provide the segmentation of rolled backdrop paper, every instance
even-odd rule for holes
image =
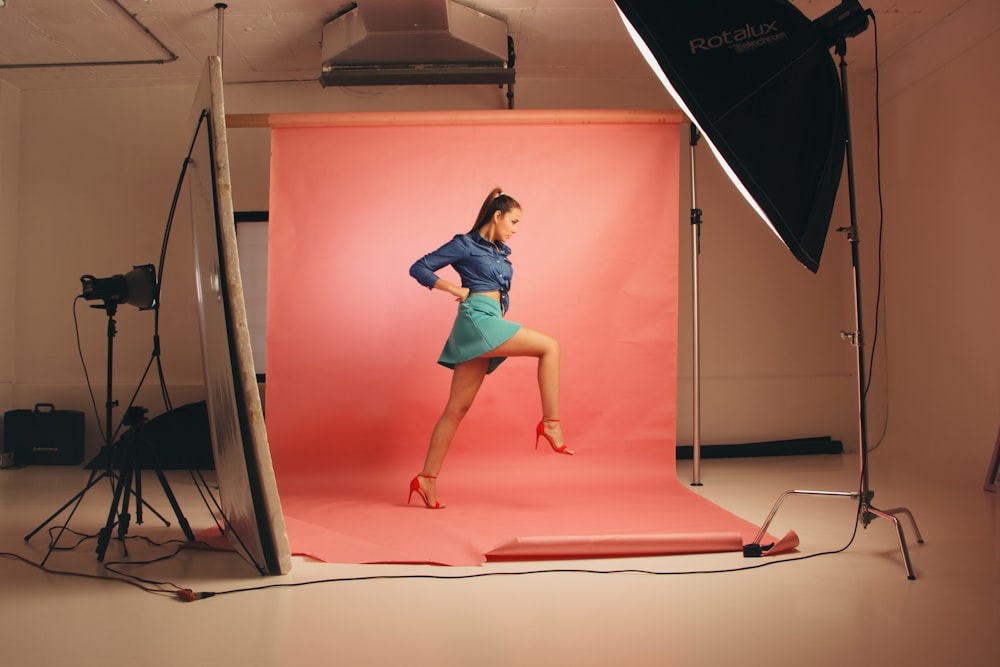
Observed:
[[[571,122],[555,117],[551,123],[510,111],[491,116],[452,114],[450,123],[412,121],[399,113],[387,124],[273,128],[269,229],[267,325],[267,423],[276,469],[322,482],[324,471],[340,466],[420,468],[429,434],[447,399],[451,372],[435,363],[458,306],[451,295],[419,286],[407,273],[412,262],[456,235],[469,231],[484,197],[497,185],[523,205],[517,234],[510,240],[514,270],[508,318],[557,337],[562,345],[562,426],[580,456],[595,448],[656,447],[674,464],[676,410],[678,125],[656,116]],[[449,458],[502,456],[507,447],[530,447],[541,414],[533,358],[510,359],[487,379],[454,444]],[[448,267],[438,275],[457,284],[457,275]]]

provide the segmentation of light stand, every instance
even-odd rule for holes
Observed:
[[[923,540],[907,508],[881,510],[870,505],[874,494],[869,487],[866,401],[860,263],[846,68],[846,40],[868,29],[870,11],[861,7],[858,0],[845,0],[812,22],[788,0],[715,0],[703,3],[653,3],[636,0],[615,0],[627,31],[666,90],[700,130],[728,176],[747,201],[805,268],[817,272],[846,158],[849,187],[851,226],[845,229],[852,244],[856,321],[856,331],[846,335],[857,347],[857,359],[861,481],[857,492],[788,491],[778,500],[753,542],[744,546],[745,556],[760,556],[772,547],[759,544],[783,499],[791,494],[845,497],[859,500],[858,519],[866,526],[875,518],[887,518],[895,525],[908,578],[915,579],[898,514],[909,516],[919,543]],[[840,59],[839,77],[829,52],[834,46]]]
[[[167,527],[170,523],[144,501],[141,494],[141,468],[132,445],[138,435],[132,427],[119,439],[118,445],[123,451],[117,477],[114,471],[116,446],[112,427],[113,409],[119,404],[113,397],[113,342],[117,331],[115,317],[119,303],[127,303],[143,310],[157,307],[158,290],[152,265],[135,266],[126,276],[118,275],[102,279],[87,275],[81,277],[85,299],[103,299],[103,305],[94,305],[90,307],[104,309],[108,317],[107,332],[107,362],[104,443],[101,454],[105,457],[105,470],[99,474],[94,470],[85,486],[24,538],[26,542],[69,507],[73,507],[41,562],[43,566],[56,547],[86,493],[103,479],[113,480],[114,498],[105,527],[99,534],[97,552],[99,561],[103,561],[115,516],[119,516],[119,539],[124,540],[130,518],[128,514],[129,494],[134,479],[138,523],[142,524],[142,507],[147,506]],[[195,538],[172,493],[160,467],[149,449],[157,476],[187,539],[193,543]],[[126,411],[125,425],[137,426],[145,422],[145,409],[137,406]],[[117,510],[119,499],[123,499],[121,511]],[[144,439],[139,442],[148,446],[148,441]]]
[[[693,465],[691,486],[701,486],[700,468],[701,458],[701,438],[700,429],[701,425],[700,358],[699,266],[700,250],[700,237],[702,218],[702,212],[697,206],[696,172],[695,153],[700,134],[695,124],[691,122],[689,147],[691,180],[692,267],[693,375],[692,393],[693,397],[692,456]]]
[[[857,520],[866,528],[874,518],[883,518],[892,522],[896,530],[908,580],[914,580],[915,576],[901,523],[897,515],[909,516],[918,543],[923,543],[923,538],[910,511],[905,506],[882,511],[870,504],[874,494],[869,484],[867,423],[862,301],[858,234],[849,105],[847,81],[846,39],[843,35],[836,38],[836,52],[839,57],[839,63],[845,133],[847,172],[849,193],[850,227],[837,230],[846,232],[851,245],[855,304],[855,331],[844,335],[855,345],[857,355],[860,473],[860,489],[856,492],[789,490],[780,496],[751,544],[744,545],[743,552],[746,557],[760,556],[771,547],[761,547],[760,542],[783,500],[790,495],[802,495],[851,498],[859,501]]]

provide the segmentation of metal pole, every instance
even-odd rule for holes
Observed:
[[[222,64],[223,58],[224,30],[224,12],[228,5],[220,2],[214,5],[217,10],[218,25],[217,36],[217,55],[220,60],[220,64]]]
[[[699,269],[701,210],[697,208],[695,148],[700,137],[697,127],[692,122],[690,129],[691,210],[692,237],[692,309],[693,331],[693,415],[692,438],[693,465],[692,486],[701,486],[700,466],[701,462],[701,435],[700,342],[699,283]]]

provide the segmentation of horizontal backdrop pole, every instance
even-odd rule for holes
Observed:
[[[642,124],[661,123],[666,124],[687,122],[684,114],[678,110],[489,110],[457,111],[366,112],[354,113],[293,113],[271,114],[226,114],[226,128],[276,128],[389,125],[452,125],[540,123],[557,124]]]

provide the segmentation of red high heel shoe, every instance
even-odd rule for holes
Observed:
[[[557,446],[554,441],[544,430],[544,426],[545,422],[558,422],[558,419],[553,419],[543,418],[538,424],[536,428],[536,442],[535,446],[537,451],[539,439],[543,437],[547,440],[554,451],[561,454],[573,455],[573,451],[568,449],[566,445]]]
[[[431,505],[425,493],[420,487],[418,478],[437,479],[437,477],[435,476],[419,474],[411,480],[407,504],[410,504],[411,499],[414,492],[418,494],[428,509],[443,509],[445,506],[436,501],[434,505]]]

